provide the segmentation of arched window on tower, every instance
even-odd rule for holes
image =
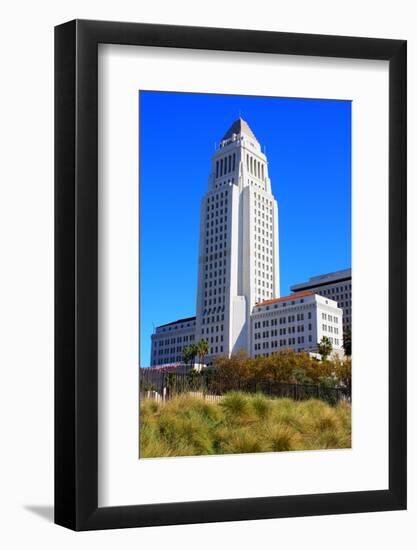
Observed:
[[[261,168],[262,179],[264,182],[264,166],[262,163]]]
[[[218,178],[219,174],[219,162],[217,159],[216,164],[216,178]]]
[[[231,165],[232,159],[231,155],[229,155],[228,170],[229,174],[231,171]]]
[[[236,155],[237,154],[233,153],[233,166],[232,170],[235,171],[235,167]]]
[[[246,157],[247,163],[247,171],[249,171],[249,156],[247,153]]]
[[[220,159],[220,173],[219,171],[220,178],[223,174],[223,159]]]

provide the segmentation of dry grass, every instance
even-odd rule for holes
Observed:
[[[301,450],[348,448],[351,446],[351,406],[345,402],[332,407],[320,400],[294,401],[290,399],[271,399],[259,394],[251,395],[235,392],[231,392],[222,398],[219,403],[210,403],[201,398],[188,395],[179,396],[164,404],[157,403],[151,400],[146,400],[141,404],[140,417],[140,458],[179,456],[290,451]]]

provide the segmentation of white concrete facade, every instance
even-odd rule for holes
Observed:
[[[217,354],[229,355],[241,349],[250,351],[250,317],[253,306],[264,300],[279,297],[278,205],[271,191],[267,160],[258,141],[245,121],[240,118],[234,122],[221,141],[212,158],[211,172],[208,183],[208,190],[202,200],[200,215],[199,269],[197,291],[196,340],[207,339],[210,346],[209,360]]]
[[[252,334],[250,355],[254,357],[261,356],[268,356],[273,353],[287,349],[292,349],[298,352],[304,351],[314,353],[318,351],[318,344],[325,335],[329,338],[335,352],[339,355],[343,355],[343,311],[338,307],[336,302],[309,291],[307,291],[278,299],[266,301],[255,306],[251,318],[251,330]]]
[[[181,362],[183,349],[191,344],[195,342],[195,337],[196,317],[182,319],[157,327],[151,337],[151,352],[150,365],[155,366],[166,365]]]
[[[312,277],[307,282],[296,284],[290,287],[292,292],[299,292],[308,290],[336,301],[338,305],[343,311],[343,326],[344,330],[351,330],[352,320],[352,276],[351,269],[347,269]]]
[[[272,193],[267,160],[258,141],[245,121],[239,117],[226,133],[212,157],[211,172],[208,181],[208,190],[202,199],[200,209],[200,230],[196,317],[181,320],[158,327],[152,336],[151,365],[157,366],[181,362],[184,347],[204,339],[210,344],[206,362],[210,365],[216,355],[229,355],[243,349],[251,356],[267,355],[289,347],[297,351],[316,352],[319,341],[325,336],[329,337],[335,351],[343,354],[343,313],[334,298],[334,290],[330,290],[330,297],[310,290],[280,299],[278,205]],[[325,292],[336,281],[326,279],[324,288]],[[320,282],[311,279],[312,284],[321,289]],[[343,272],[339,279],[348,275]]]

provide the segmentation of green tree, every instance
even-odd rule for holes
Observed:
[[[346,355],[350,357],[351,355],[352,345],[352,341],[351,330],[345,330],[343,334],[343,347]]]
[[[182,354],[183,362],[188,365],[189,364],[191,364],[193,358],[192,355],[192,351],[189,345],[183,349]]]
[[[197,344],[194,343],[189,346],[190,352],[190,357],[191,365],[194,366],[195,362],[195,358],[196,358],[199,352],[198,353],[198,348]]]
[[[352,362],[350,357],[346,357],[342,359],[344,360],[339,361],[337,365],[336,373],[338,384],[347,388],[351,389],[351,378]]]
[[[287,349],[274,353],[268,357],[260,356],[254,358],[248,357],[246,353],[241,351],[233,354],[229,357],[223,356],[217,356],[214,361],[214,367],[210,384],[222,392],[233,390],[250,391],[263,391],[262,388],[271,391],[276,383],[318,384],[328,387],[333,387],[338,385],[349,386],[350,376],[350,358],[346,357],[342,360],[336,356],[328,357],[332,350],[331,342],[327,341],[330,345],[325,354],[327,360],[321,360],[306,353]]]
[[[318,349],[319,353],[321,356],[324,362],[331,353],[333,348],[332,344],[330,340],[327,336],[323,336],[321,340],[318,344]]]
[[[209,344],[207,340],[203,339],[198,342],[197,346],[197,350],[200,361],[198,362],[203,363],[204,361],[205,356],[209,353]]]

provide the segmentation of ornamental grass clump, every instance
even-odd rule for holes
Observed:
[[[247,427],[243,428],[231,429],[226,433],[227,437],[226,436],[219,448],[221,454],[231,454],[256,453],[268,450],[263,441],[255,431]]]
[[[269,423],[264,430],[264,435],[265,445],[268,451],[278,452],[283,451],[291,451],[296,449],[300,439],[298,432],[291,427],[291,426],[280,423],[276,424]]]
[[[272,404],[272,400],[261,394],[257,394],[251,398],[250,402],[253,410],[257,417],[264,419],[269,417],[271,413],[273,408]]]
[[[240,392],[229,392],[216,402],[208,402],[204,398],[193,395],[179,395],[164,403],[159,403],[146,399],[141,402],[140,413],[140,458],[243,453],[295,451],[302,450],[347,448],[351,447],[351,408],[348,402],[340,402],[336,407],[319,400],[295,401],[291,399],[273,398],[258,394],[247,394]]]
[[[246,418],[250,415],[251,411],[250,402],[250,397],[240,392],[233,391],[228,393],[222,398],[220,402],[220,406],[228,418],[233,421],[238,421]]]

